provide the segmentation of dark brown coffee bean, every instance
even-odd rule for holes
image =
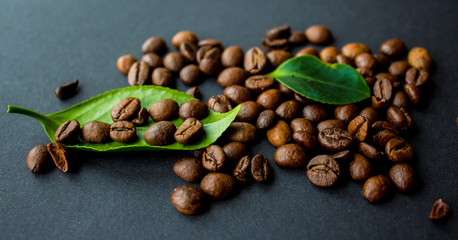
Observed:
[[[150,117],[149,113],[147,109],[143,107],[143,109],[142,107],[138,113],[137,117],[132,120],[132,123],[136,125],[134,126],[142,126],[147,124],[148,122],[149,117]]]
[[[410,100],[410,102],[414,105],[416,105],[420,102],[421,98],[421,92],[419,88],[413,84],[410,84],[408,83],[404,85],[404,90],[408,96]]]
[[[251,99],[251,95],[250,91],[246,88],[242,86],[236,85],[232,85],[230,86],[225,88],[224,93],[224,95],[236,104],[240,104],[244,102],[252,100]]]
[[[245,80],[248,76],[247,72],[243,69],[239,67],[230,67],[225,69],[218,75],[217,80],[218,84],[224,88],[233,85],[243,85]]]
[[[174,141],[174,135],[177,131],[176,126],[172,123],[168,121],[159,121],[148,128],[144,134],[144,138],[146,142],[150,145],[157,146],[162,146],[172,144]]]
[[[227,138],[231,141],[241,142],[245,143],[249,143],[254,141],[256,137],[256,129],[252,124],[244,122],[232,122],[229,127],[226,131],[227,134]]]
[[[384,155],[384,152],[381,151],[374,146],[364,142],[360,142],[358,146],[358,152],[367,158],[374,160],[377,159],[382,158],[380,157]]]
[[[254,92],[258,92],[256,93],[262,92],[270,88],[274,85],[275,81],[272,77],[265,75],[254,75],[256,76],[252,76],[245,80],[245,87]]]
[[[353,153],[349,150],[343,150],[345,151],[341,151],[333,154],[330,156],[335,160],[339,162],[343,162],[347,160],[352,154]]]
[[[315,135],[317,131],[313,124],[308,120],[304,118],[296,118],[291,121],[290,126],[293,132],[304,131],[309,132]]]
[[[406,49],[405,45],[403,41],[399,39],[391,39],[386,41],[381,45],[380,50],[382,53],[390,57],[399,57],[403,54],[405,53]]]
[[[276,113],[272,110],[264,110],[264,111],[260,113],[258,118],[256,122],[256,128],[260,130],[264,130],[268,129],[272,127],[276,124],[277,118],[277,117]]]
[[[295,92],[294,95],[294,100],[300,104],[303,105],[307,104],[309,102],[308,98],[305,97]]]
[[[373,137],[373,141],[377,144],[381,146],[385,146],[388,141],[393,138],[398,136],[399,133],[395,126],[388,122],[384,121],[376,121],[372,126]]]
[[[342,54],[347,57],[351,59],[355,59],[356,57],[357,56],[362,53],[370,53],[370,49],[365,45],[360,43],[348,43],[342,47]]]
[[[261,43],[262,43],[263,47],[269,51],[278,50],[288,50],[289,48],[289,44],[288,39],[284,38],[280,39],[271,39],[265,38],[267,39],[263,39]]]
[[[361,111],[359,115],[367,118],[370,123],[373,124],[378,118],[378,114],[377,110],[371,107],[366,107]]]
[[[278,89],[280,92],[281,93],[284,95],[293,95],[294,93],[295,92],[291,90],[291,89],[284,85],[280,83],[278,85]]]
[[[241,157],[246,155],[248,153],[248,149],[245,144],[244,144],[240,142],[231,142],[223,146],[223,149],[225,153],[227,158],[231,163],[235,163],[240,160]]]
[[[199,182],[202,178],[204,171],[201,160],[191,157],[184,157],[175,162],[173,166],[173,170],[176,175],[185,181],[194,183],[195,182]]]
[[[346,124],[342,120],[336,119],[327,119],[329,120],[320,121],[322,122],[318,123],[316,129],[319,131],[321,131],[328,128],[337,128],[341,129],[346,130]]]
[[[283,26],[278,26],[268,30],[266,33],[267,38],[272,39],[288,38],[290,36],[291,32],[291,27],[288,25],[281,25]]]
[[[229,46],[222,52],[221,57],[221,62],[224,67],[237,67],[241,65],[243,61],[244,53],[242,49],[238,46]]]
[[[402,162],[407,161],[411,159],[413,154],[413,150],[410,144],[407,143],[404,139],[397,137],[393,138],[388,141],[385,147],[385,152],[389,160],[393,161],[394,162]]]
[[[175,52],[171,52],[164,56],[163,63],[164,67],[168,69],[173,72],[178,72],[184,67],[186,62],[185,61],[184,57],[179,53]]]
[[[122,100],[115,105],[112,110],[111,115],[112,119],[114,122],[119,121],[124,121],[124,120],[128,121],[136,117],[139,110],[140,110],[141,104],[139,99],[137,98],[130,97]]]
[[[391,180],[394,184],[397,189],[402,192],[407,192],[411,191],[414,187],[415,181],[415,172],[412,166],[402,163],[397,164],[393,165],[389,171],[389,175]]]
[[[406,73],[410,66],[409,65],[406,61],[395,61],[397,62],[393,62],[389,67],[389,73],[395,76],[400,77],[404,77]]]
[[[198,63],[200,63],[205,59],[212,59],[219,62],[221,55],[221,48],[208,45],[207,46],[203,46],[199,48],[196,55],[196,59]]]
[[[222,43],[218,40],[214,39],[202,39],[204,40],[200,40],[197,45],[198,47],[207,46],[216,47],[222,49],[224,49],[224,47]]]
[[[369,161],[363,156],[357,153],[355,153],[353,159],[349,164],[349,171],[350,177],[354,180],[360,181],[366,179],[370,176],[371,172],[371,166]]]
[[[338,49],[332,46],[329,46],[322,49],[319,54],[321,60],[326,63],[336,63],[337,61],[336,57],[340,52]]]
[[[224,150],[220,146],[216,145],[211,145],[207,147],[202,156],[202,164],[204,168],[210,171],[220,171],[226,164],[227,159]]]
[[[208,114],[208,108],[206,104],[199,100],[189,100],[180,106],[179,111],[179,116],[184,120],[188,118],[192,118],[201,119],[205,118]]]
[[[149,65],[145,62],[141,61],[137,62],[135,62],[131,67],[128,73],[127,79],[129,87],[130,86],[135,86],[144,85],[147,81],[149,77],[150,69]]]
[[[388,57],[383,54],[373,54],[373,56],[376,62],[376,70],[383,72],[387,71],[388,68],[390,64],[390,61]]]
[[[293,168],[300,168],[305,165],[307,156],[305,150],[300,146],[296,144],[287,144],[280,146],[275,152],[274,156],[274,160],[276,164],[282,167]]]
[[[44,171],[49,164],[50,162],[50,155],[47,149],[47,145],[37,145],[30,150],[27,156],[27,160],[26,161],[28,169],[33,173],[39,173]]]
[[[343,121],[346,123],[350,122],[351,120],[355,118],[358,114],[357,106],[354,104],[349,104],[345,105],[335,106],[334,114],[335,118]]]
[[[288,40],[289,43],[293,45],[299,45],[304,44],[307,40],[307,39],[304,33],[300,31],[293,31],[289,37]]]
[[[121,56],[117,59],[117,67],[120,72],[125,75],[128,73],[130,68],[133,64],[133,63],[137,62],[137,60],[133,55],[129,54]]]
[[[327,155],[317,155],[308,162],[307,169],[307,176],[311,183],[319,187],[330,187],[336,183],[340,174],[340,168],[338,163],[331,157]]]
[[[136,139],[137,135],[136,134],[136,128],[134,124],[128,121],[119,121],[114,123],[113,123],[110,128],[110,135],[111,139],[117,142],[126,143],[132,142],[132,141]]]
[[[266,134],[269,142],[276,147],[279,147],[290,142],[292,136],[292,132],[290,127],[289,126],[285,121],[281,120],[279,120],[271,129],[267,130]]]
[[[152,119],[157,122],[162,121],[169,121],[174,119],[178,116],[177,115],[179,107],[177,102],[171,99],[162,99],[157,102],[151,105],[150,110],[149,108],[149,113]]]
[[[201,180],[200,186],[203,192],[212,198],[217,199],[223,199],[228,197],[231,193],[234,186],[234,181],[233,177],[229,175],[224,173],[213,172],[208,174]]]
[[[327,112],[321,105],[315,104],[310,104],[306,106],[305,106],[302,111],[303,115],[304,118],[312,122],[317,123],[325,120],[328,119],[329,116]]]
[[[297,131],[293,133],[292,137],[294,140],[295,141],[303,146],[308,149],[313,150],[315,149],[316,145],[316,140],[317,142],[315,135],[310,132],[306,131]]]
[[[327,128],[319,132],[318,136],[318,140],[321,146],[325,149],[329,151],[340,151],[346,149],[350,146],[353,141],[353,138],[351,134],[345,130],[344,130],[337,128]]]
[[[252,47],[245,53],[244,60],[244,69],[251,74],[257,74],[261,72],[264,68],[265,67],[267,62],[267,58],[264,52],[258,47]]]
[[[350,58],[345,56],[342,54],[338,54],[336,57],[336,59],[337,63],[346,64],[350,66],[354,66],[354,63],[353,59]]]
[[[420,69],[425,68],[425,69],[429,68],[432,64],[433,60],[429,52],[425,48],[419,47],[413,47],[409,52],[407,57],[409,65],[415,68]]]
[[[332,39],[332,34],[330,30],[327,27],[318,25],[315,25],[311,26],[305,30],[305,34],[309,42],[316,44],[323,44],[328,43],[333,40]]]
[[[387,113],[387,120],[394,125],[397,129],[404,130],[405,130],[411,127],[413,123],[413,121],[409,113],[403,108],[398,108],[394,106],[392,106],[388,108]]]
[[[308,55],[312,55],[318,57],[319,57],[319,53],[316,49],[316,48],[309,46],[307,47],[306,47],[298,51],[295,56],[297,57],[299,56]]]
[[[66,172],[68,171],[68,167],[67,152],[65,147],[59,143],[55,142],[56,143],[51,143],[47,145],[47,149],[53,160],[55,164],[62,172]]]
[[[365,199],[369,202],[372,203],[376,203],[380,202],[385,199],[388,194],[390,191],[391,185],[391,181],[388,177],[381,175],[377,175],[367,179],[363,187],[362,194]]]
[[[433,206],[431,210],[429,218],[434,220],[439,219],[441,219],[446,217],[449,215],[450,209],[449,205],[446,203],[440,198],[439,199],[435,201]]]
[[[373,69],[376,67],[376,61],[372,54],[368,53],[362,53],[358,55],[357,55],[354,60],[356,67],[360,68],[364,68]]]
[[[220,72],[222,67],[220,62],[217,60],[212,59],[208,58],[204,58],[199,64],[199,67],[200,71],[209,76],[217,76]]]
[[[390,80],[383,78],[384,79],[380,79],[375,82],[373,88],[373,93],[375,97],[379,99],[383,99],[386,101],[390,101],[390,100],[392,96],[393,88]]]
[[[284,102],[278,106],[276,110],[276,114],[281,118],[287,121],[290,121],[297,117],[300,113],[300,108],[299,104],[295,101],[293,100],[288,101]]]
[[[363,142],[369,135],[370,127],[370,123],[368,119],[362,116],[357,116],[350,122],[348,126],[347,131],[354,136],[354,139],[360,142]]]
[[[172,73],[169,69],[161,67],[157,67],[159,68],[154,69],[151,76],[152,82],[153,85],[160,86],[171,86],[173,82],[173,77]]]
[[[393,106],[400,108],[406,108],[409,106],[409,102],[410,102],[409,98],[405,92],[401,90],[401,91],[396,92],[396,93],[393,98]]]
[[[427,81],[429,78],[429,71],[426,69],[422,69],[418,70],[415,68],[411,68],[407,70],[405,77],[406,83],[408,83],[412,84],[416,86],[420,86],[427,82]]]
[[[148,38],[142,45],[141,49],[144,54],[149,53],[159,53],[163,52],[166,48],[166,44],[164,40],[160,37],[155,36]]]
[[[163,65],[162,60],[160,56],[154,53],[146,53],[141,59],[141,61],[145,62],[153,69],[164,66]]]
[[[199,213],[204,203],[204,194],[202,190],[196,187],[188,185],[184,185],[174,189],[171,196],[171,200],[174,207],[181,213],[189,215],[193,215]]]
[[[196,61],[197,47],[197,46],[191,43],[187,42],[182,42],[180,45],[179,49],[182,56],[186,59],[191,62],[195,62]]]
[[[372,107],[373,108],[377,110],[379,110],[385,108],[387,104],[387,100],[373,96],[371,97]]]
[[[251,178],[251,160],[249,156],[244,156],[238,161],[236,166],[234,170],[233,171],[233,177],[240,182],[248,182]]]
[[[207,105],[208,105],[209,108],[217,112],[223,113],[232,110],[231,102],[230,101],[226,96],[222,95],[215,95],[217,96],[212,96],[209,100]]]
[[[246,122],[254,122],[258,117],[258,116],[262,109],[260,105],[253,101],[246,101],[241,104],[241,108],[238,114],[237,113],[237,118],[239,121]]]
[[[185,145],[197,143],[205,132],[203,126],[203,124],[198,120],[194,118],[187,118],[182,124],[176,131],[174,135],[174,137],[177,142]]]
[[[268,58],[270,63],[272,67],[276,68],[277,67],[281,64],[287,60],[292,57],[290,52],[288,52],[284,50],[272,50],[267,54],[267,58]]]
[[[68,99],[69,98],[75,95],[77,91],[79,80],[77,79],[76,78],[73,82],[64,84],[65,85],[60,86],[54,90],[56,97],[62,100]]]
[[[111,139],[109,135],[110,131],[110,124],[98,121],[90,121],[83,126],[81,130],[81,137],[84,141],[92,143],[102,143],[110,141]]]
[[[195,85],[199,82],[200,78],[200,71],[198,66],[193,64],[191,64],[184,67],[180,70],[179,76],[181,81],[187,85]]]
[[[188,89],[185,93],[189,95],[194,98],[199,99],[199,100],[202,99],[202,95],[198,87],[196,86],[194,87],[192,87]]]
[[[193,32],[189,31],[180,31],[174,35],[171,41],[172,44],[175,48],[179,48],[182,42],[188,42],[197,46],[198,38]]]
[[[261,154],[257,154],[252,158],[251,163],[251,173],[253,178],[256,182],[263,183],[269,182],[272,178],[273,173],[269,163],[268,159],[266,158]]]
[[[76,120],[70,120],[72,121],[67,121],[61,124],[56,131],[54,135],[54,138],[56,142],[63,143],[69,143],[69,144],[73,143],[77,141],[77,138],[80,133],[80,125],[78,121]]]

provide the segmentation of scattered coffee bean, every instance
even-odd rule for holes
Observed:
[[[252,76],[245,80],[245,87],[252,91],[257,93],[262,92],[270,88],[274,85],[275,81],[272,77],[265,75],[254,75],[256,76]]]
[[[76,142],[81,130],[80,129],[80,125],[78,121],[76,120],[70,120],[72,121],[67,121],[61,124],[56,131],[54,135],[54,138],[56,142],[63,143],[68,143],[70,144]]]
[[[133,63],[137,62],[137,59],[132,55],[128,54],[126,55],[120,56],[117,61],[117,67],[120,72],[125,75],[128,73],[130,68],[133,64]]]
[[[258,118],[256,122],[256,128],[262,131],[262,130],[266,130],[272,127],[276,124],[277,118],[277,117],[276,113],[272,110],[264,110],[264,111],[260,113]]]
[[[243,65],[244,63],[244,69],[251,74],[257,74],[261,72],[264,68],[265,67],[267,62],[267,58],[264,52],[258,47],[252,47],[245,53],[244,60]]]
[[[216,47],[222,49],[224,49],[224,47],[222,43],[218,40],[214,39],[202,39],[204,40],[200,40],[197,45],[199,47],[207,46]]]
[[[409,102],[410,102],[409,98],[405,92],[401,90],[401,91],[396,92],[393,98],[393,103],[392,101],[393,106],[397,107],[398,108],[406,108],[409,106]]]
[[[283,26],[278,26],[271,29],[266,32],[266,34],[267,38],[272,39],[276,39],[287,38],[290,36],[291,32],[291,27],[288,25],[281,25]]]
[[[288,40],[289,43],[293,45],[300,45],[306,42],[307,40],[307,39],[304,33],[300,31],[293,31],[289,37]]]
[[[346,124],[342,120],[336,119],[327,119],[329,120],[325,120],[318,123],[316,129],[319,131],[321,131],[328,128],[337,128],[341,129],[346,130]]]
[[[342,54],[347,57],[351,59],[355,59],[356,57],[357,56],[362,53],[370,53],[370,49],[365,45],[360,43],[348,43],[342,47]]]
[[[273,127],[266,132],[267,138],[270,143],[276,147],[279,147],[290,142],[292,136],[292,132],[290,127],[289,126],[285,121],[281,120],[279,120],[274,127]]]
[[[300,104],[303,105],[307,104],[309,102],[308,98],[305,97],[295,92],[294,95],[294,100]]]
[[[300,146],[296,144],[286,144],[277,148],[274,155],[274,160],[276,164],[282,167],[293,168],[300,168],[305,165],[307,156],[305,150]]]
[[[368,53],[362,53],[358,55],[357,55],[354,60],[356,67],[361,68],[367,68],[373,70],[376,66],[376,61],[372,54]]]
[[[385,146],[388,141],[393,138],[398,136],[399,133],[395,126],[388,122],[384,121],[377,121],[372,125],[373,135],[373,141],[377,144],[381,146]]]
[[[415,68],[411,68],[407,70],[405,77],[406,83],[412,84],[416,86],[420,86],[426,83],[429,78],[429,71],[426,69],[421,69],[419,70]]]
[[[375,70],[382,72],[386,71],[390,63],[390,61],[388,57],[383,54],[373,54],[373,56],[376,62],[376,66]]]
[[[127,79],[128,81],[128,85],[131,86],[135,86],[144,85],[147,81],[149,77],[150,68],[148,64],[146,62],[140,61],[139,62],[135,62],[131,67],[128,73]]]
[[[317,155],[308,162],[307,169],[307,176],[311,183],[319,187],[330,187],[336,183],[340,174],[340,168],[338,163],[331,157],[327,155]]]
[[[249,143],[254,141],[256,137],[256,129],[252,124],[244,122],[232,122],[226,131],[227,135],[227,138],[231,141],[241,142],[245,143]]]
[[[393,76],[401,77],[405,76],[406,73],[410,66],[409,65],[406,61],[397,61],[395,62],[394,62],[390,65],[388,70],[390,74],[395,75]]]
[[[383,78],[385,79],[380,79],[375,82],[373,88],[373,93],[375,97],[379,99],[383,99],[386,101],[390,101],[392,96],[393,88],[390,80]]]
[[[353,153],[349,150],[343,150],[345,151],[341,151],[333,154],[330,156],[335,160],[339,162],[343,162],[347,160],[352,154]]]
[[[243,84],[245,80],[248,76],[247,72],[243,69],[239,67],[229,67],[220,72],[220,73],[217,78],[217,80],[218,84],[224,88],[233,85],[243,85]]]
[[[415,172],[412,166],[409,165],[404,163],[401,163],[393,165],[389,171],[389,175],[391,180],[394,184],[397,189],[402,192],[407,192],[412,191],[413,188],[415,183]]]
[[[385,147],[385,152],[389,160],[393,161],[394,162],[402,162],[410,160],[412,158],[413,152],[412,148],[404,139],[397,137],[393,138],[388,141]]]
[[[201,160],[191,157],[184,157],[175,162],[173,166],[173,170],[176,175],[185,181],[193,183],[198,182],[202,179],[204,171]]]
[[[81,137],[84,141],[92,143],[102,143],[107,142],[111,140],[110,135],[110,124],[98,121],[90,121],[83,126],[81,130]]]
[[[298,51],[295,56],[297,57],[299,56],[308,55],[312,55],[318,57],[319,55],[318,51],[313,47],[310,46],[306,47]]]
[[[336,57],[340,52],[338,49],[332,46],[330,46],[322,49],[319,54],[321,60],[326,63],[336,63],[337,61]]]
[[[327,112],[321,105],[315,104],[310,104],[306,106],[305,106],[302,111],[303,115],[304,118],[312,122],[317,123],[325,120],[328,119],[329,116]]]
[[[199,48],[196,55],[196,59],[198,63],[200,63],[205,59],[211,59],[216,61],[219,62],[221,54],[221,48],[213,46],[207,45],[208,46],[203,46]]]
[[[355,153],[353,159],[349,164],[349,174],[352,179],[355,180],[359,181],[367,179],[370,176],[371,172],[371,165],[369,161],[363,156],[357,153]]]
[[[401,130],[405,130],[411,127],[413,123],[413,121],[409,113],[403,108],[398,108],[394,106],[392,106],[388,108],[386,117],[389,122],[393,124],[396,128]]]
[[[424,68],[426,69],[431,67],[433,61],[431,56],[429,52],[425,48],[419,47],[413,47],[409,52],[407,57],[409,65],[415,68],[420,69]]]
[[[233,177],[240,182],[248,182],[251,178],[251,160],[249,156],[245,156],[241,158],[240,158],[234,170],[233,171]]]
[[[317,130],[312,123],[308,120],[304,118],[296,118],[291,121],[290,126],[293,132],[304,131],[309,132],[313,134],[316,134]]]
[[[179,49],[182,56],[186,59],[191,62],[195,62],[196,61],[197,47],[197,46],[191,43],[187,42],[183,42],[182,44],[181,42]]]
[[[207,58],[205,58],[199,63],[199,67],[200,71],[209,76],[216,76],[219,74],[222,67],[220,62],[218,60]]]
[[[203,126],[203,124],[198,120],[194,118],[187,118],[182,124],[176,131],[174,135],[174,137],[177,142],[185,145],[195,143],[200,140],[200,139],[205,132]]]
[[[217,199],[223,199],[228,197],[231,193],[234,186],[234,181],[233,177],[227,174],[223,173],[215,172],[213,172],[208,174],[201,180],[200,186],[203,192],[212,198]]]
[[[199,213],[204,203],[204,194],[202,190],[196,187],[188,185],[184,185],[174,189],[171,196],[171,200],[174,207],[181,213],[189,215],[193,215]]]
[[[267,39],[263,39],[261,43],[262,43],[263,47],[269,51],[278,50],[286,50],[289,48],[289,44],[288,39],[285,38],[281,39],[271,39],[265,38]]]
[[[77,79],[76,78],[73,82],[65,84],[56,88],[54,92],[57,98],[64,100],[69,98],[75,95],[77,91],[79,80]]]
[[[171,52],[164,56],[163,63],[164,67],[168,69],[173,72],[179,72],[185,65],[185,60],[183,56],[179,53],[175,52]]]
[[[164,40],[160,37],[155,36],[148,38],[142,45],[141,49],[144,54],[151,53],[159,53],[163,52],[166,48],[166,44]]]
[[[338,54],[336,57],[336,59],[337,63],[346,64],[350,66],[354,66],[354,63],[353,59],[350,58],[345,56],[342,54]]]
[[[209,108],[217,112],[223,113],[232,110],[232,108],[230,100],[224,95],[215,95],[217,96],[212,96],[209,100],[207,104]]]
[[[272,67],[276,68],[277,67],[281,64],[287,60],[292,57],[290,52],[288,52],[284,50],[271,50],[267,55],[267,57]]]
[[[113,123],[110,128],[110,135],[111,139],[117,142],[126,143],[132,142],[137,137],[136,132],[136,128],[134,124],[128,121],[119,121],[114,123]]]
[[[47,150],[51,156],[56,166],[63,172],[67,172],[68,170],[67,152],[64,146],[59,143],[55,142],[56,143],[51,143],[47,145]]]
[[[260,112],[262,110],[260,105],[253,101],[246,101],[241,104],[241,108],[237,116],[237,118],[239,121],[246,122],[252,122],[257,119]]]
[[[435,201],[433,206],[431,210],[429,218],[435,220],[444,218],[448,216],[450,211],[450,208],[448,204],[444,202],[443,201],[440,197],[439,199]]]
[[[50,161],[50,155],[47,149],[47,145],[37,145],[30,150],[27,156],[27,160],[26,161],[28,169],[33,173],[38,173],[43,172],[46,168]]]
[[[157,67],[159,68],[154,69],[151,76],[152,82],[153,85],[160,86],[171,86],[173,82],[173,77],[172,73],[169,69],[161,67]]]
[[[300,108],[299,104],[295,101],[294,100],[291,100],[284,102],[277,107],[276,112],[277,115],[284,120],[289,121],[290,121],[297,117],[300,113]]]
[[[321,146],[325,149],[332,152],[339,151],[346,149],[350,146],[353,141],[353,138],[351,134],[345,130],[344,130],[337,128],[327,128],[319,132],[318,136],[318,140]]]
[[[332,34],[330,30],[327,27],[318,25],[314,25],[312,26],[311,26],[305,30],[305,34],[309,42],[316,44],[323,44],[328,43],[333,39]]]
[[[190,118],[202,119],[206,117],[208,114],[208,108],[206,104],[199,100],[189,100],[180,106],[179,111],[179,116],[184,120]]]
[[[204,168],[210,171],[220,171],[226,164],[227,158],[226,160],[226,155],[224,151],[220,146],[216,145],[211,145],[207,147],[202,156],[202,164]]]
[[[382,53],[390,57],[399,57],[403,54],[405,53],[406,49],[405,45],[403,41],[399,39],[391,39],[386,41],[381,45],[380,50]]]
[[[374,146],[369,144],[365,142],[360,142],[358,146],[358,152],[367,158],[374,160],[377,159],[382,158],[380,157],[384,155],[384,152],[381,151]]]
[[[231,164],[235,163],[240,160],[241,157],[246,155],[248,153],[248,149],[246,145],[240,142],[230,142],[222,147],[226,155],[227,159]]]
[[[229,46],[222,52],[221,57],[221,62],[224,67],[237,67],[241,65],[243,61],[243,58],[244,54],[242,49],[238,46]]]
[[[373,203],[377,203],[383,201],[386,197],[390,191],[391,185],[391,181],[388,177],[381,175],[376,175],[367,179],[363,187],[362,194],[363,196],[368,202]]]
[[[148,122],[149,117],[150,117],[149,113],[147,109],[143,107],[143,109],[142,107],[138,113],[137,117],[132,120],[132,123],[136,125],[134,126],[142,126],[147,124]]]
[[[250,91],[246,88],[242,86],[236,85],[231,85],[233,86],[226,87],[224,91],[224,95],[236,104],[240,104],[247,101],[251,101],[251,95]]]
[[[421,98],[421,92],[419,88],[413,84],[408,83],[404,85],[404,90],[405,92],[408,96],[410,100],[410,101],[413,105],[417,105],[420,102]]]
[[[366,140],[366,139],[369,135],[370,127],[370,123],[368,119],[362,116],[357,116],[350,122],[348,126],[347,131],[354,136],[354,139],[360,142],[362,142]]]
[[[266,158],[261,154],[257,154],[252,158],[251,163],[251,172],[253,179],[257,182],[262,183],[266,183],[272,180],[272,170],[269,163],[268,159]]]
[[[141,59],[141,61],[146,62],[151,68],[152,69],[153,69],[164,66],[163,65],[162,60],[160,56],[154,53],[146,53]]]
[[[177,130],[174,124],[168,121],[159,121],[148,128],[144,134],[144,138],[146,142],[150,145],[155,146],[162,146],[172,144],[174,141],[174,134],[176,135]]]
[[[200,71],[198,66],[193,64],[191,64],[184,67],[180,70],[179,76],[181,81],[187,85],[191,85],[189,86],[195,85],[199,82],[200,78]]]
[[[348,123],[355,118],[358,114],[357,106],[354,104],[346,104],[348,105],[344,105],[336,106],[334,110],[334,115],[336,119],[339,119],[346,123]]]
[[[361,111],[359,115],[364,117],[368,119],[368,120],[372,125],[378,118],[378,114],[377,110],[371,107],[366,107]]]
[[[153,120],[157,122],[162,121],[169,121],[174,119],[177,117],[179,108],[178,104],[175,100],[169,99],[162,99],[157,102],[151,105],[151,106],[149,110],[149,114]]]
[[[140,110],[141,104],[139,99],[137,98],[130,97],[122,100],[116,104],[113,108],[111,113],[111,117],[114,122],[119,121],[128,121],[136,117],[139,110]]]
[[[192,87],[188,89],[185,93],[189,95],[194,98],[199,99],[199,100],[202,99],[202,95],[198,87],[196,86],[194,87]]]
[[[181,44],[181,43],[186,42],[196,45],[197,45],[198,39],[198,38],[193,32],[189,31],[180,31],[174,35],[171,42],[172,44],[175,48],[179,48]]]

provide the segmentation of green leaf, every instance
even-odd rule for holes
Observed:
[[[321,102],[331,104],[348,104],[358,102],[370,97],[370,90],[365,81],[360,73],[350,66],[343,64],[336,63],[331,66],[323,62],[314,56],[306,55],[304,56],[294,57],[283,63],[274,71],[268,74],[269,75],[295,92],[310,99]]]
[[[163,87],[155,86],[133,86],[120,89],[117,89],[106,92],[61,111],[47,115],[43,115],[28,109],[10,105],[9,104],[7,113],[17,113],[29,116],[41,122],[50,140],[54,142],[54,134],[58,127],[64,122],[70,120],[78,120],[82,126],[89,121],[96,120],[112,124],[111,113],[113,106],[121,100],[128,97],[136,97],[140,99],[142,106],[148,109],[154,103],[162,99],[168,98],[176,101],[180,105],[194,98],[187,94],[179,91]],[[164,146],[152,146],[147,144],[143,137],[145,132],[154,122],[150,120],[149,124],[145,126],[137,127],[138,140],[130,144],[116,142],[102,143],[89,143],[81,141],[75,145],[67,145],[68,148],[91,151],[99,151],[103,152],[118,151],[136,151],[159,150],[191,150],[205,147],[216,141],[229,126],[231,122],[235,119],[241,107],[241,104],[229,112],[224,113],[220,113],[210,110],[208,116],[200,121],[204,124],[205,136],[198,143],[191,145],[184,145],[177,143]],[[179,118],[172,121],[177,127],[181,125],[183,120]]]

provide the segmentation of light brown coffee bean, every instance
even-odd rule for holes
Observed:
[[[263,50],[258,47],[252,47],[245,53],[244,60],[244,69],[251,74],[257,74],[261,72],[265,67],[267,62],[267,58]]]
[[[232,122],[229,127],[226,131],[227,137],[230,141],[249,143],[254,141],[256,137],[256,129],[252,124],[244,122]]]
[[[173,166],[173,170],[176,175],[185,181],[193,183],[194,182],[199,182],[202,178],[204,171],[201,160],[197,158],[189,157],[184,157],[175,162]]]
[[[125,75],[127,75],[131,66],[136,62],[137,62],[137,59],[132,55],[128,54],[126,55],[120,56],[117,61],[117,67],[120,72]]]
[[[357,153],[355,153],[353,159],[349,164],[349,171],[350,177],[354,180],[360,181],[366,179],[370,176],[371,172],[371,165],[369,161],[363,156]]]
[[[296,144],[287,144],[280,146],[275,152],[274,156],[274,160],[276,164],[282,167],[293,168],[300,168],[305,165],[307,156],[305,150],[300,146]]]
[[[177,102],[171,99],[162,99],[157,102],[151,105],[150,110],[149,108],[149,113],[152,119],[157,122],[162,121],[169,121],[175,119],[177,116],[179,107]]]
[[[276,147],[280,147],[280,146],[290,142],[292,136],[292,132],[290,127],[289,126],[285,121],[281,120],[279,120],[276,125],[271,128],[271,129],[267,130],[266,134],[269,142]]]
[[[198,119],[192,118],[187,118],[180,126],[176,131],[174,135],[174,137],[177,142],[185,145],[197,143],[200,139],[205,133],[205,131],[203,127],[203,125]]]

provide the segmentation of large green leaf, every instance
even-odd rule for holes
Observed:
[[[155,86],[133,86],[120,89],[117,89],[106,92],[61,111],[47,115],[43,115],[28,109],[10,105],[8,107],[8,113],[17,113],[26,115],[35,119],[41,122],[50,140],[54,142],[54,134],[58,127],[64,122],[70,120],[78,120],[82,126],[89,121],[96,120],[112,124],[111,113],[113,106],[121,100],[128,97],[136,97],[140,99],[143,107],[149,108],[153,103],[166,98],[175,100],[180,105],[190,100],[194,99],[189,95],[179,91],[163,87]],[[144,140],[143,136],[145,132],[154,122],[150,120],[149,124],[141,127],[137,127],[138,140],[130,144],[116,142],[102,143],[89,143],[81,141],[75,145],[67,145],[67,147],[81,150],[96,151],[134,151],[157,150],[189,150],[202,148],[207,146],[216,141],[229,126],[231,122],[235,119],[241,107],[240,105],[229,112],[225,113],[220,113],[210,110],[208,116],[201,120],[204,125],[205,135],[200,141],[192,145],[183,145],[178,143],[174,143],[166,146],[152,146],[147,144]],[[179,118],[172,121],[177,127],[182,124],[183,120]]]
[[[348,104],[358,102],[370,97],[370,90],[365,81],[360,73],[350,66],[337,63],[330,66],[324,63],[314,56],[307,55],[305,56],[295,57],[285,62],[269,75],[292,90],[301,95],[316,101],[331,104]]]

